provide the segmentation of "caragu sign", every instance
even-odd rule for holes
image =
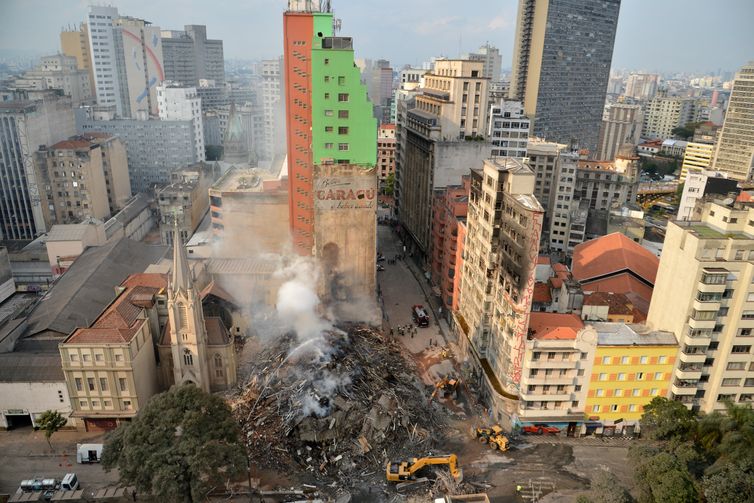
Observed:
[[[374,210],[376,206],[377,191],[375,186],[377,181],[372,177],[362,176],[343,176],[339,177],[324,177],[316,179],[314,185],[315,208],[323,210],[351,210],[355,209],[366,210]]]

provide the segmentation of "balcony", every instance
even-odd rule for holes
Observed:
[[[708,293],[721,293],[721,294],[725,291],[726,287],[726,283],[705,283],[701,281],[698,284],[698,288],[699,292]]]
[[[674,396],[695,395],[697,390],[698,380],[684,380],[676,379],[672,385],[671,390]]]
[[[678,379],[687,381],[698,380],[701,378],[702,370],[702,364],[681,364],[675,371],[675,375]]]
[[[706,359],[706,353],[702,351],[696,351],[686,352],[685,350],[680,352],[680,361],[684,363],[697,363],[702,364]]]
[[[696,320],[690,317],[688,321],[688,326],[692,329],[714,329],[716,322],[714,319],[710,320]]]
[[[537,376],[523,375],[521,378],[521,385],[522,387],[530,385],[574,385],[574,376],[546,376],[541,373]]]
[[[714,301],[706,300],[708,301],[702,301],[698,299],[694,299],[692,306],[693,308],[699,311],[706,311],[717,310],[721,307],[720,300]]]
[[[570,391],[566,390],[562,392],[550,391],[539,391],[529,392],[522,389],[519,394],[522,400],[529,401],[570,401],[572,396]]]
[[[529,364],[531,368],[544,369],[570,369],[575,367],[575,362],[568,360],[555,360],[542,359],[538,360],[532,360]]]

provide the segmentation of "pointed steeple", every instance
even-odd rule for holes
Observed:
[[[187,258],[185,248],[182,242],[181,235],[176,221],[174,232],[174,237],[173,241],[174,251],[172,277],[171,287],[174,292],[183,291],[188,291],[192,286],[192,280]]]

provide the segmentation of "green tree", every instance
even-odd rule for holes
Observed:
[[[642,431],[648,434],[649,437],[656,440],[667,440],[675,438],[682,439],[686,439],[689,433],[695,426],[695,416],[686,406],[679,402],[662,397],[655,397],[644,408],[644,412],[641,418],[641,423]]]
[[[677,127],[671,131],[674,136],[682,140],[686,140],[692,138],[696,129],[700,123],[696,122],[691,122],[683,126]]]
[[[240,441],[239,429],[227,405],[221,398],[211,395],[192,385],[183,385],[153,397],[131,423],[122,425],[108,436],[103,452],[102,463],[106,470],[118,468],[122,484],[135,486],[138,491],[150,494],[158,501],[183,502],[203,501],[213,489],[222,486],[246,471],[247,464],[245,450]]]
[[[733,462],[725,464],[721,469],[712,474],[705,476],[702,481],[703,493],[706,499],[707,503],[754,503],[754,465],[749,460],[742,462]]]
[[[386,177],[385,184],[383,190],[384,194],[390,196],[394,195],[395,177],[395,173],[391,173]]]
[[[67,419],[60,414],[59,412],[51,410],[47,410],[40,416],[36,423],[39,428],[44,431],[45,437],[51,449],[52,449],[51,440],[52,435],[64,427],[67,423]]]
[[[694,480],[683,462],[671,452],[665,452],[657,448],[642,445],[634,447],[630,450],[631,459],[634,466],[634,476],[636,484],[642,494],[638,500],[642,503],[697,503],[698,496]]]
[[[601,470],[595,476],[591,483],[592,499],[593,503],[632,503],[634,500],[628,491],[621,484],[617,477],[611,472]]]

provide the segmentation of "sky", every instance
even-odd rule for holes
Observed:
[[[504,68],[510,66],[518,0],[332,0],[335,17],[342,20],[341,35],[353,37],[357,58],[389,59],[395,69],[407,64],[417,65],[435,55],[453,57],[474,50],[487,41],[501,49]],[[754,0],[623,0],[615,42],[613,68],[665,72],[685,72],[734,71],[754,57],[754,31],[750,28],[754,15]],[[206,24],[209,37],[223,39],[226,59],[252,59],[273,58],[282,53],[282,13],[288,3],[284,0],[109,0],[122,14],[143,18],[165,29],[180,29],[186,24]],[[59,34],[61,27],[84,20],[91,0],[0,0],[0,53],[11,51],[40,54],[55,53],[59,47]]]

